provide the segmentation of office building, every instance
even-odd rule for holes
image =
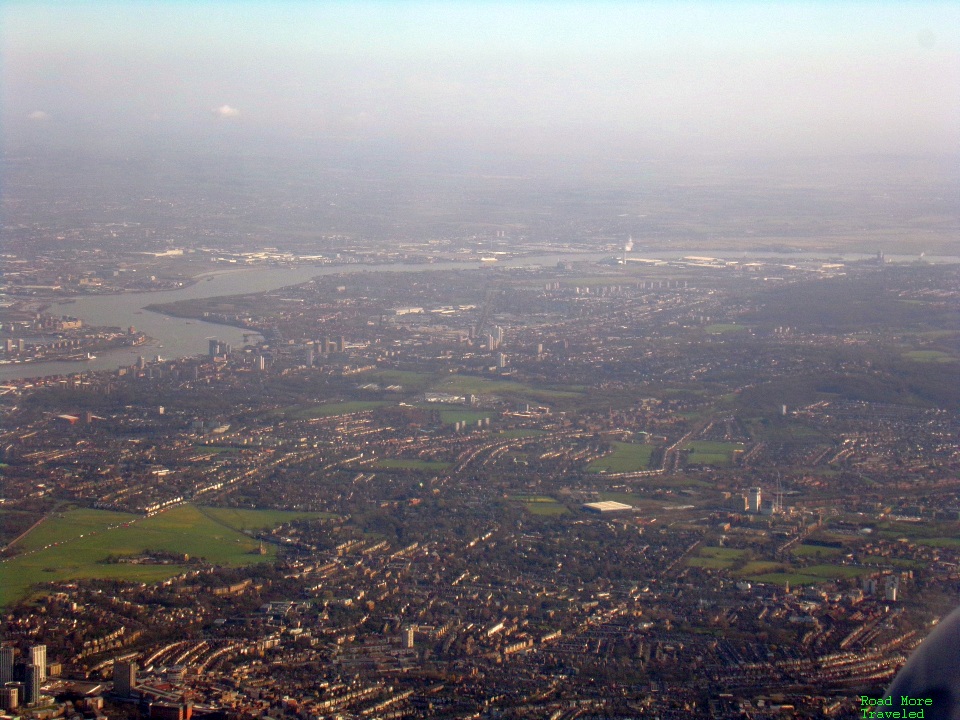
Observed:
[[[19,707],[20,699],[20,691],[21,687],[19,683],[7,682],[0,689],[0,709],[7,711],[11,711],[15,710]]]
[[[45,645],[38,645],[30,648],[28,659],[28,662],[40,668],[40,681],[43,682],[46,680],[47,656],[47,649]]]
[[[761,488],[755,487],[750,489],[748,496],[748,508],[751,513],[759,514],[761,510]]]
[[[5,685],[13,680],[13,675],[16,652],[14,648],[5,646],[0,649],[0,685]]]
[[[28,705],[34,704],[39,700],[41,681],[41,672],[39,667],[35,665],[27,663],[17,663],[14,667],[14,680],[22,686],[20,697],[21,704]]]
[[[113,669],[114,694],[121,697],[130,698],[136,686],[137,664],[134,662],[115,662]]]

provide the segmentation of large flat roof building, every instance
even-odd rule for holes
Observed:
[[[617,512],[626,512],[634,510],[633,506],[615,501],[601,501],[597,502],[586,503],[582,506],[586,511],[602,514]]]

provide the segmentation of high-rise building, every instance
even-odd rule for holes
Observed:
[[[115,662],[113,671],[114,694],[121,697],[130,697],[133,690],[136,686],[137,664],[134,662]]]
[[[750,489],[748,497],[749,507],[749,511],[756,514],[760,512],[761,508],[761,488],[755,487]]]
[[[415,626],[410,625],[404,628],[403,641],[403,647],[409,649],[414,648],[415,638]]]
[[[34,645],[30,650],[30,654],[27,661],[40,668],[40,682],[44,682],[47,678],[47,645]]]
[[[40,668],[36,665],[28,663],[17,663],[14,667],[14,672],[15,682],[19,683],[22,687],[20,698],[21,703],[27,705],[35,704],[39,700],[41,681],[41,677]]]
[[[38,645],[30,648],[28,659],[28,662],[40,668],[40,681],[42,682],[46,680],[47,657],[47,649],[45,645]]]
[[[19,683],[7,682],[0,689],[0,709],[7,711],[15,710],[19,707],[20,699],[20,691],[21,687]]]
[[[14,648],[5,646],[0,649],[0,685],[5,685],[13,680],[13,674],[16,652]]]

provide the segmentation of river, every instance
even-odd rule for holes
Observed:
[[[478,268],[480,263],[474,261],[415,264],[360,264],[238,269],[201,276],[196,283],[176,290],[82,297],[52,306],[48,311],[55,315],[69,315],[81,319],[86,325],[127,328],[132,326],[153,340],[141,346],[100,352],[93,360],[26,363],[0,365],[0,380],[51,376],[99,370],[111,370],[134,364],[140,355],[151,361],[158,355],[164,359],[188,357],[207,353],[209,338],[214,337],[239,348],[258,335],[238,328],[196,320],[175,318],[143,309],[149,305],[167,304],[178,301],[270,291],[304,283],[317,276],[371,272],[407,272]],[[609,257],[609,253],[560,253],[553,255],[523,257],[497,263],[490,267],[509,268],[553,265],[562,260],[593,260]]]
[[[185,300],[270,291],[306,282],[317,276],[369,272],[411,272],[477,268],[479,263],[472,261],[422,264],[336,265],[238,269],[201,276],[196,283],[177,290],[82,297],[50,307],[51,314],[76,316],[89,326],[134,327],[152,338],[151,342],[137,347],[105,351],[90,361],[23,363],[0,366],[0,380],[50,376],[98,370],[111,370],[134,364],[140,355],[151,361],[158,355],[165,359],[195,356],[208,352],[208,338],[215,337],[238,348],[257,336],[238,328],[195,320],[180,319],[145,310],[145,306]],[[850,262],[869,259],[871,255],[850,253],[806,252],[795,253],[708,251],[689,250],[649,251],[637,249],[630,256],[658,259],[675,259],[692,255],[707,255],[735,260],[774,260],[784,264],[836,261]],[[593,261],[610,258],[612,253],[573,253],[569,252],[516,258],[490,266],[500,268],[554,266],[560,261]],[[933,263],[959,263],[959,257],[927,257],[927,261]],[[916,256],[886,256],[889,262],[916,262]]]

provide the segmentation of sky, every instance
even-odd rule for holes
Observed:
[[[0,139],[6,151],[71,147],[137,152],[182,147],[223,149],[365,144],[408,152],[475,152],[612,157],[717,156],[946,155],[960,153],[960,2],[769,2],[546,2],[325,2],[205,1],[43,2],[0,0]]]

